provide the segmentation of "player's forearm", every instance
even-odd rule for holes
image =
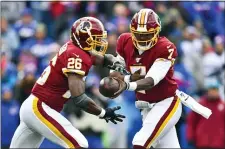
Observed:
[[[142,79],[138,80],[135,82],[131,82],[130,85],[132,85],[132,83],[136,83],[137,84],[136,87],[135,91],[143,90],[147,90],[151,89],[154,85],[154,80],[150,77],[149,77]]]
[[[72,96],[71,98],[76,106],[89,113],[94,115],[99,116],[104,109],[103,109],[99,106],[89,97],[84,93],[81,95],[76,97]]]
[[[116,57],[112,56],[114,55],[109,54],[105,54],[104,57],[103,66],[105,67],[113,65],[113,63],[117,61]]]
[[[82,79],[82,76],[74,74],[68,74],[68,82],[71,95],[71,98],[69,99],[73,100],[74,104],[78,107],[79,107],[83,110],[91,114],[98,115],[102,112],[102,108],[95,103],[92,99],[85,94],[85,83]]]
[[[112,65],[116,60],[116,59],[113,55],[109,54],[105,54],[104,56],[94,53],[91,54],[95,57],[95,59],[94,64],[97,65],[103,65],[105,67],[109,66],[107,65]]]
[[[84,110],[86,112],[97,116],[101,114],[99,113],[101,113],[103,109],[99,106],[92,100],[90,100],[86,103],[88,104],[84,104],[87,106],[81,106],[80,109],[81,107],[83,111]]]
[[[134,89],[136,91],[142,90],[146,90],[151,89],[154,85],[154,80],[150,77],[144,78],[144,76],[140,76],[136,78],[131,76],[128,77],[128,75],[121,75],[121,73],[114,71],[115,72],[111,72],[109,76],[114,77],[120,78],[119,79],[124,81],[127,82],[128,87],[129,85],[128,89],[128,91],[130,87],[131,88],[130,90]],[[137,82],[132,82],[132,81],[136,81]],[[135,79],[132,79],[133,78]]]
[[[133,90],[137,91],[142,90],[146,90],[150,89],[154,86],[158,84],[166,75],[168,72],[172,64],[171,61],[167,60],[161,61],[160,60],[155,62],[154,63],[151,68],[146,75],[144,79],[136,80],[138,81],[129,83],[128,82],[127,89],[132,91]]]
[[[138,74],[137,75],[135,74],[127,75],[123,75],[119,72],[115,71],[112,72],[108,75],[111,77],[115,77],[119,78],[119,79],[124,81],[127,82],[131,82],[136,81],[142,79],[146,78],[144,77],[146,76],[142,76]]]

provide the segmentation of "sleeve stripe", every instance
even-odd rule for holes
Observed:
[[[174,64],[175,60],[173,57],[171,60],[163,58],[159,58],[154,61],[156,62],[161,61],[168,62],[166,61],[171,61],[172,65]]]
[[[85,73],[85,72],[81,70],[70,69],[64,68],[63,67],[62,72],[67,76],[68,76],[67,73],[69,72],[76,73],[80,75],[83,75],[84,77]]]
[[[160,61],[170,61],[170,60],[163,58],[159,58],[155,60],[155,62]]]

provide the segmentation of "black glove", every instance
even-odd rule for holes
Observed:
[[[105,119],[107,123],[110,121],[115,124],[117,124],[117,122],[121,122],[124,120],[121,118],[125,118],[125,116],[124,115],[116,114],[115,111],[121,109],[121,107],[119,106],[111,108],[106,108],[105,110],[106,112],[104,116],[103,115],[102,119]]]
[[[108,65],[107,68],[120,72],[122,75],[130,75],[130,72],[125,69],[125,67],[119,62],[118,61],[114,62],[112,65]]]

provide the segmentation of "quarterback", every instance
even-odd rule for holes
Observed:
[[[119,36],[117,43],[117,57],[131,73],[131,75],[122,75],[115,71],[111,71],[110,75],[120,81],[122,80],[122,86],[113,98],[118,96],[123,90],[135,91],[137,100],[135,106],[141,110],[143,125],[139,132],[137,132],[133,139],[133,147],[141,149],[153,147],[154,148],[178,148],[180,147],[177,136],[175,125],[181,116],[182,106],[176,94],[177,84],[173,78],[174,69],[173,66],[175,59],[177,56],[177,51],[175,45],[165,37],[158,36],[161,29],[160,17],[152,10],[150,9],[142,9],[132,17],[130,28],[130,33],[124,33]]]
[[[107,67],[110,66],[118,70],[125,71],[121,65],[114,60],[118,60],[111,55],[105,54],[108,44],[106,40],[107,34],[102,23],[97,19],[90,17],[85,17],[75,21],[71,29],[70,41],[69,41],[62,46],[56,55],[50,62],[48,67],[44,71],[37,81],[33,88],[30,96],[23,103],[20,110],[20,118],[21,122],[14,134],[10,147],[11,148],[38,148],[45,137],[57,144],[65,148],[88,148],[88,143],[85,137],[64,117],[59,113],[62,109],[64,104],[69,100],[73,100],[75,105],[88,113],[93,114],[113,123],[122,122],[125,116],[114,113],[121,108],[117,107],[104,109],[99,106],[85,94],[85,84],[84,79],[92,65],[99,65]]]

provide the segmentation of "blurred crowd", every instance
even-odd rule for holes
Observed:
[[[77,1],[71,2],[41,2],[28,1],[18,2],[14,2],[1,2],[1,38],[0,40],[1,50],[1,138],[2,148],[8,148],[13,134],[19,123],[19,111],[21,103],[28,97],[33,86],[36,80],[63,43],[69,40],[70,36],[69,32],[72,24],[75,20],[81,17],[88,16],[96,17],[102,21],[108,33],[108,37],[109,47],[107,53],[115,54],[116,43],[118,36],[122,33],[129,31],[129,24],[133,14],[143,8],[150,8],[156,11],[161,19],[162,25],[162,30],[160,35],[167,37],[176,44],[179,56],[176,61],[174,76],[178,83],[179,89],[191,95],[203,105],[212,109],[213,115],[207,120],[195,113],[191,112],[188,108],[184,107],[182,116],[176,127],[180,142],[181,147],[225,147],[224,121],[225,115],[224,93],[225,75],[225,51],[224,47],[225,41],[225,2],[197,2],[193,1],[187,2],[152,2],[148,1],[106,2],[81,2]],[[122,105],[121,113],[125,114],[127,118],[124,123],[116,125],[110,124],[84,112],[69,103],[64,108],[62,114],[70,120],[74,126],[80,130],[85,135],[89,142],[89,147],[94,148],[102,148],[106,147],[119,148],[123,148],[132,147],[132,139],[134,135],[141,127],[141,116],[138,110],[134,107],[135,96],[133,92],[125,92],[115,100],[111,100],[104,97],[99,93],[98,89],[99,81],[109,73],[108,69],[104,69],[97,67],[93,67],[87,78],[86,85],[86,93],[99,104],[104,107],[116,105]],[[61,148],[46,140],[40,146],[46,148]]]

